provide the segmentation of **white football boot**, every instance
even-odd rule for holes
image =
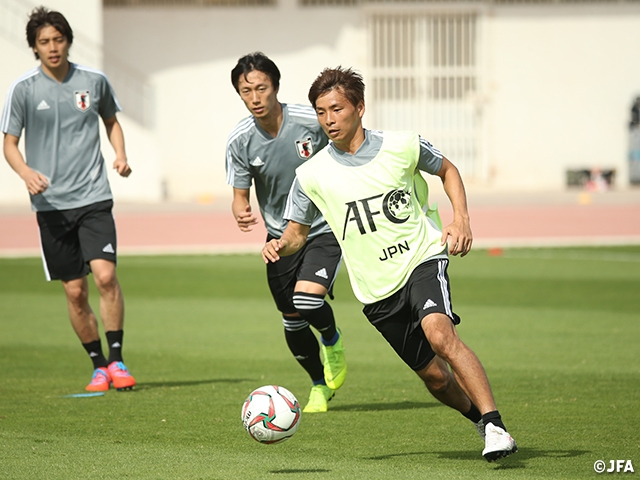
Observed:
[[[485,447],[482,454],[489,462],[505,457],[517,451],[516,441],[505,430],[490,423],[488,423],[485,428]]]

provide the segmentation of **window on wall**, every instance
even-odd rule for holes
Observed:
[[[472,14],[438,15],[373,15],[369,22],[371,41],[372,65],[378,74],[374,83],[375,98],[412,99],[421,93],[418,84],[424,80],[423,75],[427,74],[427,81],[422,93],[434,99],[463,98],[476,90],[476,16]]]
[[[369,65],[371,78],[368,83],[370,93],[367,99],[370,127],[382,129],[406,129],[418,131],[458,165],[469,176],[481,175],[479,138],[481,117],[475,100],[479,84],[477,17],[476,13],[448,13],[412,12],[404,14],[384,13],[371,13],[368,19]]]
[[[304,6],[355,6],[361,4],[360,0],[298,0],[299,5]]]

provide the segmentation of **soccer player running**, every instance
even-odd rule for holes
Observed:
[[[496,406],[486,374],[478,358],[458,337],[455,326],[461,320],[452,310],[447,270],[448,254],[464,256],[470,251],[472,240],[465,190],[457,168],[428,142],[413,132],[372,131],[362,128],[362,117],[365,111],[363,78],[352,70],[340,68],[324,70],[311,86],[308,96],[331,143],[299,168],[289,196],[285,217],[290,221],[281,238],[270,240],[263,249],[263,259],[269,264],[278,263],[304,246],[314,218],[322,214],[331,226],[341,245],[354,293],[364,305],[364,313],[407,365],[415,371],[435,398],[472,420],[485,441],[483,455],[489,462],[517,451],[516,443],[507,432]],[[422,212],[428,205],[428,189],[419,171],[439,176],[454,211],[453,222],[442,229],[437,211]]]
[[[112,383],[116,389],[129,389],[137,383],[122,361],[124,301],[116,273],[116,233],[112,211],[113,201],[104,160],[100,150],[99,117],[103,122],[116,156],[113,167],[124,178],[131,173],[126,156],[122,129],[116,117],[120,109],[111,86],[103,73],[68,61],[68,54],[73,41],[73,31],[63,14],[40,7],[32,11],[26,29],[27,42],[41,65],[18,78],[10,88],[0,124],[4,136],[3,149],[6,160],[25,183],[39,226],[43,263],[47,280],[61,280],[67,300],[68,311],[72,326],[93,363],[94,373],[86,391],[107,391]],[[91,271],[100,296],[100,314],[109,346],[108,360],[103,354],[96,317],[88,301],[89,291],[87,275]],[[17,146],[24,128],[25,134],[25,158]]]
[[[258,221],[251,208],[250,191],[253,181],[260,210],[268,231],[267,241],[281,236],[288,223],[283,217],[287,196],[295,176],[295,169],[327,144],[327,138],[319,124],[312,107],[280,103],[278,99],[280,72],[274,62],[262,53],[257,52],[241,57],[231,72],[232,83],[251,115],[239,122],[229,136],[226,155],[227,182],[233,187],[232,211],[240,231],[249,232]],[[308,374],[313,384],[304,412],[325,412],[329,401],[345,381],[347,370],[341,333],[337,328],[332,308],[325,301],[325,295],[330,294],[341,259],[340,247],[326,221],[319,215],[309,226],[307,244],[284,262],[267,265],[267,278],[269,287],[277,308],[281,312],[286,342],[292,354]],[[320,334],[321,345],[310,327],[314,327]]]

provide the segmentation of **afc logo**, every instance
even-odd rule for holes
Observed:
[[[363,235],[376,232],[377,228],[375,220],[375,216],[383,214],[386,219],[394,224],[400,224],[404,223],[408,220],[411,213],[411,193],[405,190],[391,190],[386,195],[381,194],[345,203],[347,207],[344,222],[342,240],[346,238],[347,229],[352,221],[354,222],[360,234]],[[392,257],[397,253],[401,254],[410,249],[407,241],[403,241],[405,242],[390,246],[383,249],[383,256],[378,259],[384,261]],[[381,207],[382,211],[374,209],[372,202],[384,196]],[[368,226],[369,232],[366,231]]]

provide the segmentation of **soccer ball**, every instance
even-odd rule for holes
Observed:
[[[295,396],[284,387],[272,385],[265,385],[251,392],[245,401],[242,410],[242,421],[246,430],[252,438],[261,443],[268,444],[283,442],[292,436],[296,431],[300,422],[301,413],[300,406]]]

